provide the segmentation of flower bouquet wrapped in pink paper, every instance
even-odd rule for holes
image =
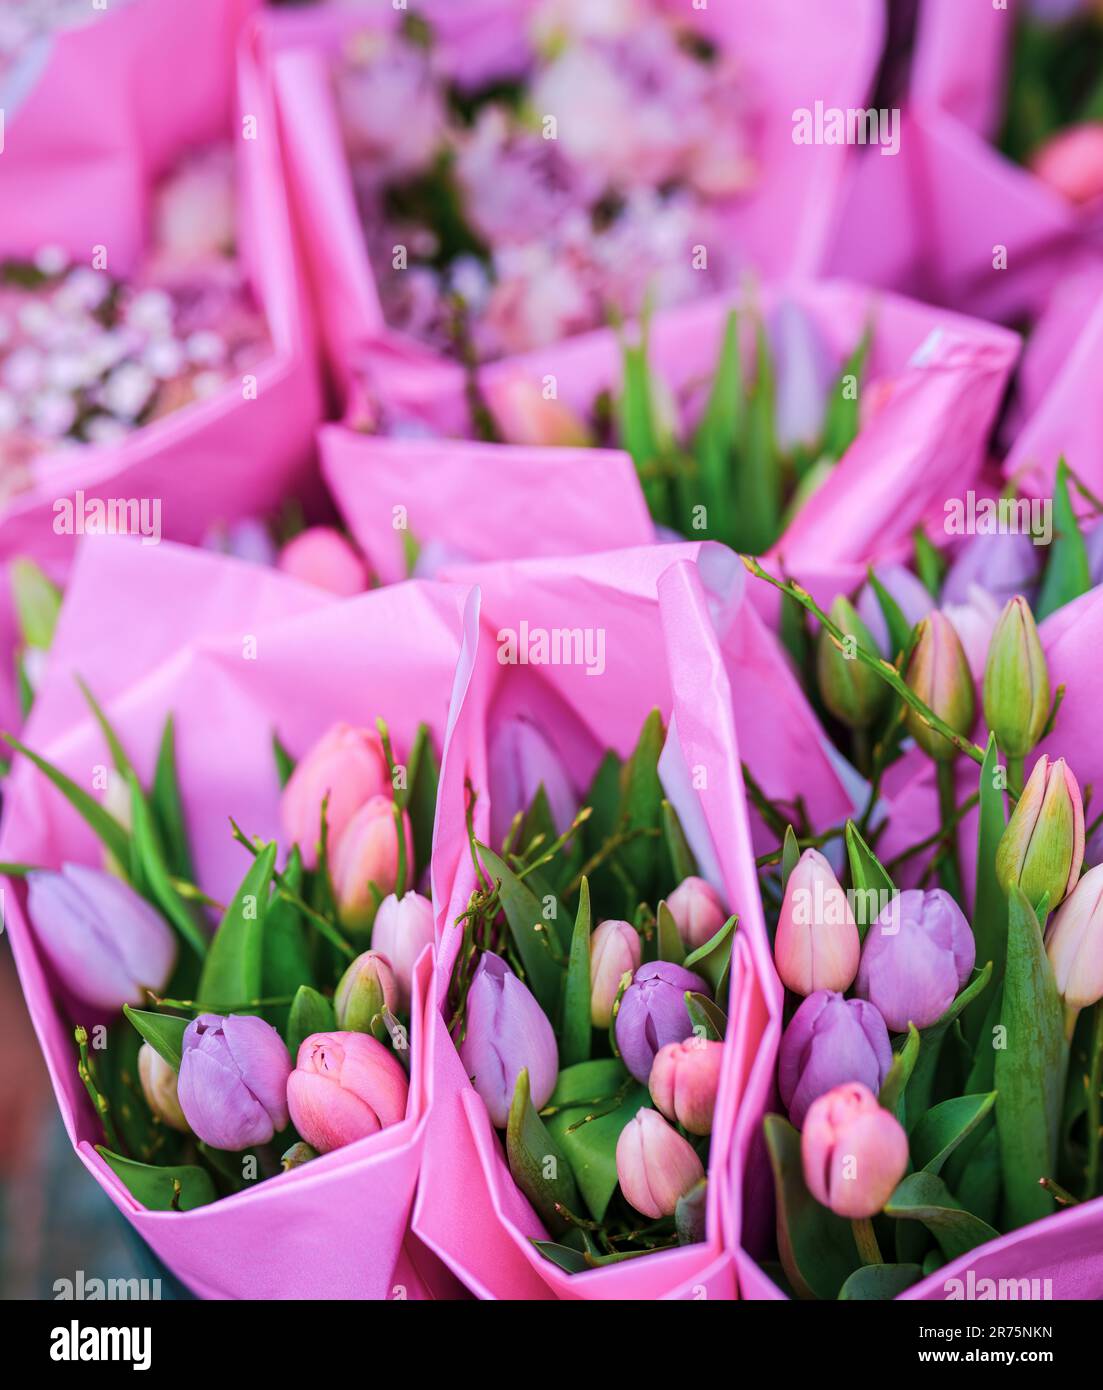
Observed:
[[[40,82],[50,110],[39,112],[39,86],[34,84],[10,126],[0,176],[0,195],[9,211],[0,235],[0,562],[28,555],[55,581],[62,581],[78,537],[118,532],[139,535],[147,546],[165,537],[197,544],[212,526],[273,509],[304,487],[320,400],[301,275],[295,264],[274,112],[247,39],[237,48],[243,5],[156,6],[137,0],[46,45]],[[95,163],[96,177],[118,170],[118,197],[88,187],[90,153],[83,124],[73,130],[83,84],[54,85],[54,66],[104,79],[99,49],[116,79],[97,109],[95,140],[109,145]],[[194,52],[203,102],[166,102],[162,63],[188,64]],[[0,617],[5,650],[13,640],[7,573]],[[13,703],[10,659],[2,658],[4,704]]]
[[[137,1231],[184,1284],[203,1297],[407,1297],[422,1292],[406,1236],[426,1116],[418,1059],[430,975],[434,912],[427,897],[437,769],[461,637],[461,590],[410,584],[337,605],[306,586],[234,561],[168,545],[154,553],[120,540],[85,546],[74,572],[45,681],[8,786],[0,852],[8,878],[7,919],[19,971],[70,1137],[81,1159]]]
[[[427,1011],[426,1086],[431,1116],[412,1228],[479,1297],[595,1298],[731,1296],[733,1272],[722,1242],[729,1156],[740,1166],[754,1130],[734,1125],[737,1103],[770,1080],[755,1058],[771,1056],[781,1018],[754,881],[753,856],[771,800],[804,800],[821,817],[845,816],[851,801],[778,646],[746,599],[744,578],[730,552],[712,545],[655,547],[593,557],[483,566],[455,576],[479,584],[481,611],[469,613],[469,656],[444,754],[433,864],[435,899],[447,905],[435,1009]],[[741,749],[756,803],[751,810],[741,770]]]
[[[856,104],[871,79],[881,35],[880,9],[866,0],[850,0],[819,16],[796,3],[701,7],[655,0],[621,0],[602,6],[541,0],[484,0],[458,5],[429,0],[420,6],[365,15],[354,10],[272,17],[267,27],[273,76],[287,140],[287,154],[330,357],[342,381],[359,378],[384,402],[410,379],[432,384],[440,372],[527,351],[640,311],[647,286],[657,304],[684,302],[732,285],[747,266],[769,275],[812,269],[820,257],[848,152],[843,146],[807,146],[793,140],[794,114],[816,97],[843,108]]]
[[[1029,500],[983,498],[950,567],[926,539],[919,543],[914,567],[874,576],[862,594],[839,593],[826,612],[800,585],[775,579],[753,559],[747,568],[814,615],[819,633],[801,668],[838,750],[865,776],[864,810],[841,825],[816,824],[812,842],[789,830],[777,840],[781,875],[763,874],[777,975],[786,991],[785,1026],[776,1060],[777,1092],[763,1122],[776,1199],[776,1243],[743,1234],[738,1266],[744,1294],[832,1298],[1094,1297],[1103,1289],[1103,1266],[1097,1258],[1100,1223],[1103,1056],[1100,884],[1090,784],[1099,741],[1088,729],[1099,696],[1093,668],[1083,660],[1100,605],[1090,585],[1088,550],[1069,497],[1076,480],[1060,465],[1050,535],[1032,526]],[[847,848],[844,874],[819,851],[841,840]]]

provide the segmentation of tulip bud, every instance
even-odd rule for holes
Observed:
[[[818,990],[846,991],[858,971],[860,948],[859,932],[849,902],[825,857],[818,850],[805,849],[790,875],[786,888],[774,944],[775,963],[782,982],[795,993],[809,995]]]
[[[409,815],[403,810],[401,816],[406,845],[406,871],[404,881],[399,885],[399,842],[395,816],[395,804],[389,796],[374,796],[362,806],[348,823],[334,846],[331,874],[341,923],[351,934],[370,931],[382,899],[396,890],[404,891],[409,885],[413,863],[413,845]]]
[[[1087,121],[1061,130],[1043,145],[1032,157],[1031,164],[1036,175],[1062,196],[1075,204],[1088,204],[1103,194],[1103,121]]]
[[[655,1055],[648,1084],[651,1098],[658,1110],[670,1121],[675,1121],[690,1133],[701,1136],[710,1134],[719,1081],[723,1051],[722,1043],[692,1036],[686,1041],[664,1045]]]
[[[1036,763],[996,850],[996,874],[1003,891],[1007,894],[1015,882],[1035,908],[1048,893],[1048,910],[1053,911],[1076,884],[1084,856],[1085,832],[1082,800],[1077,780],[1062,758],[1053,762],[1044,754]]]
[[[694,1187],[704,1176],[704,1168],[694,1148],[655,1111],[641,1107],[622,1130],[616,1146],[617,1175],[623,1195],[630,1205],[642,1214],[654,1220],[673,1215],[680,1198]]]
[[[283,1171],[287,1171],[305,1164],[318,1156],[317,1151],[310,1145],[302,1141],[298,1141],[287,1149],[283,1154],[280,1161]]]
[[[967,920],[951,895],[941,888],[925,892],[913,889],[896,894],[871,926],[865,941],[855,987],[856,994],[874,1004],[890,1030],[904,1033],[910,1022],[920,1029],[932,1025],[944,1014],[971,973],[975,962],[975,940]]]
[[[1019,596],[1010,599],[1002,612],[990,642],[983,683],[983,703],[985,719],[1001,751],[1013,759],[1023,759],[1038,742],[1048,717],[1050,702],[1050,686],[1046,663],[1034,618],[1025,599]]]
[[[101,801],[102,806],[127,831],[132,830],[132,801],[129,783],[112,767],[107,774],[107,783]],[[122,879],[127,879],[127,868],[117,860],[112,852],[105,847],[103,853],[103,863],[106,871]]]
[[[287,1050],[278,1032],[264,1020],[250,1015],[221,1016],[209,1013],[199,1015],[185,1028],[177,1089],[181,1108],[194,1134],[215,1149],[237,1151],[267,1142],[288,1124],[287,1082],[292,1068]]]
[[[972,590],[979,588],[991,596],[1001,608],[1012,596],[1031,592],[1037,580],[1040,563],[1039,548],[1028,531],[982,533],[970,537],[957,553],[943,582],[941,593],[942,605],[969,603]]]
[[[888,688],[877,673],[853,654],[839,648],[827,630],[823,629],[819,635],[817,650],[817,673],[819,688],[825,704],[834,716],[851,728],[867,728],[873,723],[884,706]],[[877,647],[873,637],[845,596],[838,595],[832,604],[829,616],[844,635],[872,655],[877,655]]]
[[[435,941],[433,905],[417,892],[408,891],[400,898],[393,894],[387,896],[379,907],[372,930],[372,945],[389,963],[393,971],[397,992],[397,1009],[404,1012],[410,1007],[414,966],[423,949]]]
[[[634,974],[641,961],[641,940],[638,932],[630,923],[620,920],[608,920],[601,923],[592,934],[590,945],[591,959],[591,1018],[594,1028],[608,1028],[612,1017],[612,1009],[624,974]]]
[[[975,720],[975,690],[972,676],[963,646],[949,619],[937,609],[922,621],[907,673],[907,684],[924,703],[959,735],[968,736]],[[905,727],[919,746],[935,761],[948,761],[957,755],[954,745],[922,719],[909,705],[905,715]]]
[[[931,612],[935,602],[925,584],[904,565],[894,564],[875,568],[876,578],[897,604],[905,620],[913,627]],[[893,659],[897,653],[890,650],[891,645],[887,623],[876,592],[871,584],[866,583],[858,595],[857,613],[877,643],[877,649],[888,658]]]
[[[629,1071],[642,1084],[647,1085],[656,1053],[668,1043],[680,1042],[692,1034],[693,1026],[685,1001],[685,993],[690,992],[712,995],[706,981],[692,972],[667,961],[653,961],[640,966],[621,999],[615,1025],[616,1045]]]
[[[139,1078],[143,1093],[151,1112],[172,1128],[181,1132],[190,1133],[190,1128],[180,1105],[177,1092],[177,1071],[148,1043],[143,1042],[138,1052],[138,1066]]]
[[[506,1126],[518,1076],[522,1069],[528,1069],[532,1105],[538,1110],[550,1099],[558,1074],[558,1050],[552,1026],[529,989],[497,954],[483,952],[468,992],[465,1035],[458,1051],[468,1077],[485,1103],[493,1125],[501,1130]]]
[[[863,999],[845,999],[841,993],[821,990],[809,995],[795,1012],[781,1040],[778,1067],[779,1091],[793,1125],[799,1130],[812,1103],[832,1089],[848,1081],[862,1082],[877,1094],[891,1066],[893,1053],[884,1020],[875,1006]]]
[[[548,399],[538,383],[518,374],[488,383],[488,402],[502,440],[508,444],[530,446],[584,447],[593,442],[583,420],[568,406],[556,398]]]
[[[799,448],[808,452],[821,440],[826,406],[836,373],[827,345],[814,319],[791,299],[785,298],[780,301],[770,324],[775,366],[776,391],[775,430],[778,447],[787,456]]]
[[[287,1104],[297,1132],[321,1155],[377,1132],[404,1119],[408,1093],[408,1082],[403,1068],[388,1049],[372,1037],[355,1031],[311,1034],[300,1044],[296,1066],[286,1084]]]
[[[675,922],[683,945],[688,952],[696,949],[710,940],[725,923],[728,916],[716,891],[702,878],[690,875],[677,886],[665,901]]]
[[[393,971],[387,959],[377,951],[369,950],[356,957],[345,970],[335,992],[334,1007],[338,1028],[344,1031],[371,1032],[371,1023],[385,1008],[394,1014],[398,1001],[398,990]]]
[[[333,528],[321,526],[306,529],[282,547],[277,562],[278,569],[289,576],[341,597],[352,597],[368,589],[369,574],[361,557],[345,538]]]
[[[516,813],[527,809],[542,785],[556,830],[561,834],[570,826],[578,807],[577,799],[562,762],[539,729],[525,718],[515,717],[501,721],[492,733],[488,753],[488,784],[490,804],[490,831],[492,847],[499,848],[504,841]]]
[[[880,1212],[906,1172],[909,1158],[907,1136],[894,1115],[882,1108],[866,1085],[853,1082],[838,1086],[813,1102],[808,1111],[801,1137],[802,1163],[806,1185],[813,1197],[838,1215],[853,1220],[866,1219]]]
[[[317,865],[317,850],[320,834],[322,804],[325,800],[329,852],[357,810],[370,799],[391,792],[391,778],[381,739],[375,731],[337,723],[301,758],[285,787],[281,799],[281,821],[287,839],[299,845],[305,867],[312,869]]]
[[[1055,974],[1058,990],[1069,1008],[1080,1009],[1096,1003],[1103,995],[1103,864],[1090,870],[1079,880],[1051,923],[1046,940],[1046,949]]]
[[[162,992],[171,975],[177,957],[177,939],[162,915],[124,881],[109,873],[76,864],[64,864],[60,872],[35,872],[28,875],[28,909],[38,940],[67,989],[88,1004],[117,1011],[125,1005],[140,1006],[147,1002],[147,991]]]

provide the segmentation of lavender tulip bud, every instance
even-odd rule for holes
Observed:
[[[1039,741],[1049,713],[1050,687],[1047,668],[1034,617],[1025,599],[1018,596],[1009,600],[998,621],[990,641],[983,682],[983,703],[985,719],[1001,751],[1012,758],[1023,759]]]
[[[920,699],[957,734],[967,737],[974,723],[976,702],[974,684],[965,651],[953,626],[945,615],[936,610],[922,621],[907,673],[907,684]],[[925,721],[915,710],[908,705],[905,716],[905,727],[917,744],[935,761],[949,761],[957,755],[954,745]]]
[[[372,930],[372,947],[385,957],[393,969],[397,991],[397,1008],[404,1012],[410,1008],[414,966],[425,947],[433,944],[435,937],[432,903],[418,893],[409,890],[400,898],[391,894],[380,904]]]
[[[1055,974],[1058,989],[1069,1009],[1081,1009],[1097,1003],[1103,996],[1103,866],[1097,866],[1083,875],[1054,917],[1047,934],[1046,949]]]
[[[488,780],[490,804],[490,833],[492,847],[502,846],[516,812],[527,809],[539,788],[543,786],[556,830],[561,834],[569,827],[578,808],[577,798],[562,762],[540,730],[525,718],[515,717],[501,721],[492,734],[488,752]]]
[[[876,1006],[863,999],[845,999],[842,994],[820,989],[806,998],[794,1014],[781,1040],[778,1068],[779,1091],[793,1125],[799,1130],[813,1101],[847,1081],[862,1082],[877,1094],[892,1064],[892,1049],[885,1022]]]
[[[691,1035],[693,1027],[685,1001],[687,991],[712,996],[704,978],[670,962],[654,961],[641,965],[621,999],[615,1025],[616,1045],[629,1071],[642,1084],[647,1084],[656,1053],[668,1043],[679,1042]]]
[[[629,1204],[644,1215],[654,1220],[673,1215],[680,1198],[694,1187],[704,1176],[704,1168],[694,1148],[654,1110],[642,1107],[622,1130],[616,1146],[616,1167],[621,1190]]]
[[[806,1185],[814,1198],[840,1216],[854,1220],[868,1218],[880,1212],[905,1173],[909,1159],[907,1135],[892,1113],[880,1107],[870,1090],[862,1084],[850,1083],[836,1087],[815,1101],[809,1109],[801,1136],[802,1164]]]
[[[393,1014],[398,1008],[398,988],[393,971],[387,959],[377,951],[369,950],[356,957],[349,965],[339,981],[334,998],[334,1007],[338,1030],[367,1033],[371,1031],[372,1021],[386,1009]]]
[[[177,1092],[183,1112],[195,1135],[213,1148],[237,1151],[267,1142],[288,1124],[287,1083],[292,1070],[289,1054],[278,1032],[264,1020],[250,1015],[219,1016],[211,1013],[198,1015],[185,1029]]]
[[[670,1121],[675,1121],[690,1133],[701,1136],[710,1134],[719,1084],[723,1052],[722,1043],[695,1036],[681,1042],[667,1044],[656,1053],[648,1082],[651,1097],[658,1110]]]
[[[996,877],[1006,894],[1016,882],[1034,907],[1048,894],[1048,908],[1052,912],[1076,884],[1084,857],[1085,835],[1083,804],[1077,780],[1062,758],[1053,762],[1044,754],[1035,764],[996,851]]]
[[[601,923],[593,933],[590,941],[591,963],[591,1019],[594,1027],[607,1029],[611,1021],[613,1007],[624,973],[633,974],[639,966],[641,957],[641,941],[638,931],[629,923],[622,920],[608,920]]]
[[[820,631],[817,647],[817,676],[820,692],[829,711],[849,728],[868,728],[877,718],[885,704],[889,689],[876,672],[860,660],[852,650],[839,648],[826,628]],[[839,594],[832,603],[829,617],[849,641],[873,655],[878,653],[873,636],[846,598]]]
[[[975,964],[975,943],[971,929],[956,901],[942,888],[925,892],[913,889],[896,894],[870,927],[864,945],[854,992],[875,1005],[890,1030],[903,1033],[911,1022],[918,1028],[926,1028],[941,1018],[969,977]]]
[[[60,872],[36,872],[28,875],[28,909],[38,940],[67,989],[88,1004],[117,1011],[127,1004],[140,1007],[147,1002],[147,991],[162,992],[171,975],[177,956],[177,940],[167,922],[149,903],[115,875],[78,864],[64,864]]]
[[[959,604],[969,601],[970,589],[976,585],[991,595],[1001,607],[1014,595],[1032,592],[1038,576],[1041,553],[1028,532],[1020,531],[1012,533],[988,533],[975,535],[966,540],[957,554],[943,582],[941,593],[942,603]]]
[[[825,857],[817,850],[809,848],[804,851],[789,877],[774,942],[774,956],[779,976],[787,988],[799,994],[809,995],[818,990],[846,991],[858,970],[860,944],[858,929],[848,900]]]
[[[518,1076],[522,1069],[528,1069],[532,1104],[538,1110],[550,1099],[558,1075],[558,1053],[554,1030],[531,992],[498,955],[483,951],[468,993],[465,1036],[458,1050],[466,1072],[487,1107],[492,1123],[501,1130],[506,1126]]]
[[[683,880],[666,899],[666,904],[677,926],[682,943],[688,952],[697,949],[711,939],[727,920],[728,915],[718,894],[704,879],[691,875]]]
[[[810,450],[816,446],[822,435],[827,402],[836,372],[825,342],[814,319],[792,300],[785,298],[779,303],[771,321],[771,337],[774,350],[776,383],[776,434],[778,447],[787,456],[798,448]]]
[[[148,1043],[143,1042],[138,1052],[138,1066],[139,1078],[143,1093],[152,1113],[170,1127],[180,1132],[191,1133],[190,1128],[180,1105],[177,1092],[177,1071]]]

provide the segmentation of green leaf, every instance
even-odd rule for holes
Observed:
[[[976,960],[993,962],[993,980],[997,984],[1002,980],[1006,953],[1008,902],[996,878],[995,861],[996,851],[1006,825],[1004,790],[994,784],[999,762],[995,736],[990,734],[979,779],[978,841],[975,903],[971,922],[976,945]],[[987,1002],[983,1001],[965,1010],[963,1027],[969,1041],[975,1046],[985,1018]]]
[[[863,1266],[849,1276],[839,1293],[838,1298],[845,1301],[859,1300],[890,1301],[923,1278],[923,1272],[920,1266],[915,1264],[880,1264]]]
[[[760,320],[756,324],[756,376],[748,398],[744,421],[744,454],[733,480],[733,514],[736,519],[735,548],[755,554],[763,554],[776,539],[779,531],[781,511],[781,478],[775,432],[775,410],[773,370],[764,326]]]
[[[261,996],[264,922],[277,850],[276,842],[269,842],[253,861],[233,898],[211,943],[200,980],[199,998],[215,1011],[241,1004]]]
[[[122,1011],[143,1039],[175,1070],[179,1070],[182,1053],[182,1038],[190,1020],[178,1016],[134,1009],[127,1004]]]
[[[958,995],[945,1012],[935,1023],[920,1031],[921,1045],[920,1054],[906,1092],[907,1113],[917,1119],[928,1111],[943,1040],[949,1029],[966,1008],[983,993],[991,979],[992,967],[989,961],[982,970],[974,970],[972,980]]]
[[[592,1267],[583,1252],[551,1241],[541,1240],[532,1240],[533,1246],[550,1261],[569,1274],[581,1273]]]
[[[409,761],[408,809],[413,837],[416,869],[419,876],[430,863],[432,839],[437,800],[440,770],[427,725],[421,724],[417,730]]]
[[[132,765],[118,736],[103,710],[88,687],[80,677],[76,677],[76,682],[91,710],[110,752],[115,769],[124,779],[131,775],[136,776]]]
[[[264,919],[261,992],[264,998],[293,997],[300,985],[312,983],[313,975],[310,948],[303,915],[294,902],[277,893],[270,902]],[[294,845],[281,876],[285,888],[296,894],[300,894],[303,878],[302,862],[299,847]],[[285,1033],[289,1014],[289,1005],[270,1005],[261,1010],[262,1015],[281,1033]]]
[[[1007,1224],[1013,1228],[1048,1215],[1054,1210],[1053,1197],[1039,1185],[1040,1178],[1055,1176],[1061,1103],[1068,1061],[1062,1005],[1035,913],[1017,885],[1011,886],[1009,924],[1001,1022],[1006,1030],[1006,1044],[995,1057],[996,1120],[1000,1143]]]
[[[868,571],[868,580],[876,597],[887,627],[892,657],[908,651],[911,645],[912,625],[907,619],[898,604],[871,568]]]
[[[834,1300],[859,1262],[850,1223],[817,1202],[808,1191],[803,1177],[800,1134],[787,1120],[777,1115],[769,1114],[764,1117],[764,1131],[773,1174],[777,1207],[777,1238],[782,1264],[797,1296]]]
[[[105,1147],[97,1145],[96,1150],[123,1182],[134,1197],[148,1209],[156,1211],[187,1211],[216,1201],[217,1195],[212,1179],[205,1169],[192,1165],[158,1167],[136,1162],[111,1151]]]
[[[717,1041],[723,1041],[727,1025],[727,1016],[719,1006],[705,995],[687,990],[686,997],[687,1008],[693,1028],[694,1035]]]
[[[175,754],[174,720],[171,714],[166,719],[159,747],[150,797],[150,803],[164,849],[166,865],[175,877],[190,882],[194,881],[195,875],[184,818],[181,793],[179,787]]]
[[[687,840],[678,815],[669,801],[665,800],[662,803],[662,821],[665,840],[675,878],[679,884],[688,877],[697,875],[698,867]]]
[[[303,985],[296,992],[290,1008],[285,1038],[293,1063],[297,1058],[299,1048],[305,1039],[315,1033],[333,1032],[336,1028],[336,1019],[332,1003],[311,986]]]
[[[631,1079],[622,1061],[608,1058],[586,1062],[566,1068],[560,1073],[555,1090],[548,1103],[545,1122],[548,1130],[569,1160],[570,1168],[592,1217],[601,1222],[618,1182],[616,1167],[616,1145],[622,1130],[642,1106],[650,1105],[647,1089]],[[574,1214],[581,1214],[568,1202]]]
[[[885,1214],[897,1219],[921,1222],[935,1238],[946,1260],[950,1261],[991,1240],[998,1238],[999,1232],[964,1209],[940,1178],[929,1172],[918,1172],[905,1177],[895,1190],[885,1207]]]
[[[695,436],[694,449],[714,535],[722,540],[731,533],[731,505],[733,493],[733,473],[740,429],[740,416],[744,395],[740,358],[737,311],[731,310],[726,319],[722,344],[705,409]]]
[[[11,561],[10,572],[12,592],[20,634],[24,645],[47,651],[51,645],[61,604],[61,591],[29,557],[21,556]]]
[[[565,1230],[567,1223],[555,1208],[559,1203],[576,1215],[579,1210],[579,1193],[568,1157],[537,1113],[531,1101],[527,1067],[518,1076],[507,1124],[506,1149],[511,1174],[548,1228],[554,1232]]]
[[[206,958],[209,947],[207,937],[198,923],[197,916],[191,904],[185,901],[171,881],[151,811],[135,775],[131,770],[127,775],[131,796],[132,844],[138,874],[152,899],[200,959]]]
[[[951,1162],[956,1168],[961,1154],[970,1150],[963,1161],[960,1177],[948,1172],[948,1180],[965,1208],[984,1221],[994,1225],[998,1217],[1002,1187],[998,1131],[994,1125],[990,1125],[973,1148],[973,1140],[979,1130],[953,1155]]]
[[[6,742],[35,765],[63,795],[119,863],[124,865],[130,862],[129,838],[125,829],[97,800],[71,780],[67,775],[10,735],[4,735]]]
[[[947,1100],[935,1106],[919,1119],[910,1137],[911,1159],[916,1167],[937,1175],[945,1162],[954,1150],[991,1111],[996,1101],[996,1091],[981,1095],[968,1095]]]
[[[738,918],[733,914],[714,935],[686,957],[682,963],[683,967],[704,977],[712,988],[718,1001],[722,999],[730,965],[730,960]]]
[[[584,876],[581,881],[578,906],[572,938],[563,997],[563,1017],[559,1035],[559,1062],[565,1068],[589,1059],[592,1041],[591,1002],[591,913],[588,881]]]
[[[921,1041],[919,1032],[913,1024],[909,1024],[908,1032],[901,1047],[894,1053],[893,1061],[881,1087],[879,1095],[879,1104],[902,1120],[904,1110],[903,1099],[920,1051]]]
[[[853,821],[847,820],[845,836],[853,890],[852,901],[860,938],[863,942],[870,926],[895,890],[892,879],[868,846]]]
[[[646,718],[638,742],[623,771],[624,784],[622,810],[627,829],[631,831],[658,830],[662,816],[663,792],[658,772],[658,764],[664,740],[661,712],[654,708]],[[644,833],[622,846],[619,858],[635,884],[639,898],[653,902],[658,856],[653,838]]]
[[[477,844],[477,849],[490,876],[500,882],[500,899],[531,990],[549,1019],[558,1018],[563,976],[563,970],[553,957],[548,924],[543,917],[541,904],[532,891],[497,854],[484,845]]]
[[[685,950],[674,918],[665,901],[660,901],[657,910],[657,954],[656,959],[681,965],[685,958]]]
[[[641,486],[653,517],[660,521],[666,521],[668,508],[665,481],[654,472],[661,456],[661,446],[655,414],[650,371],[648,363],[647,331],[644,323],[640,343],[622,343],[623,375],[618,421],[621,446],[631,455],[640,476]]]
[[[1055,537],[1051,544],[1035,615],[1039,623],[1051,613],[1089,590],[1092,585],[1086,545],[1070,500],[1068,467],[1062,457],[1058,462],[1053,499]]]
[[[838,382],[829,396],[825,422],[822,452],[835,460],[841,459],[858,435],[860,403],[858,391],[844,391],[847,377],[854,377],[859,385],[871,347],[873,330],[871,322],[865,328],[862,335],[844,366]]]
[[[791,874],[799,861],[801,854],[798,839],[792,825],[788,824],[786,828],[782,846],[781,863],[781,890],[784,895]]]
[[[917,574],[933,598],[937,601],[940,594],[946,562],[940,551],[934,546],[922,528],[917,528],[914,533],[915,561]]]
[[[287,784],[295,768],[295,760],[287,750],[281,741],[277,733],[273,731],[272,738],[272,745],[279,783],[282,790]]]

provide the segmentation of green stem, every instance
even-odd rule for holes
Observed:
[[[1018,799],[1022,791],[1024,775],[1024,757],[1013,757],[1008,754],[1006,762],[1007,782],[1009,792],[1013,799]]]
[[[952,761],[941,761],[936,764],[940,815],[945,844],[942,876],[945,887],[958,901],[962,901],[961,877],[956,830],[957,822],[956,793],[954,767]]]
[[[864,1265],[872,1265],[883,1264],[883,1260],[873,1227],[871,1219],[867,1218],[851,1220],[852,1231],[859,1255]]]
[[[1101,1092],[1103,1088],[1103,1001],[1094,1005],[1094,1014],[1090,1071],[1087,1079],[1087,1123],[1088,1157],[1084,1195],[1085,1200],[1091,1200],[1098,1192],[1099,1184],[1101,1145]]]

